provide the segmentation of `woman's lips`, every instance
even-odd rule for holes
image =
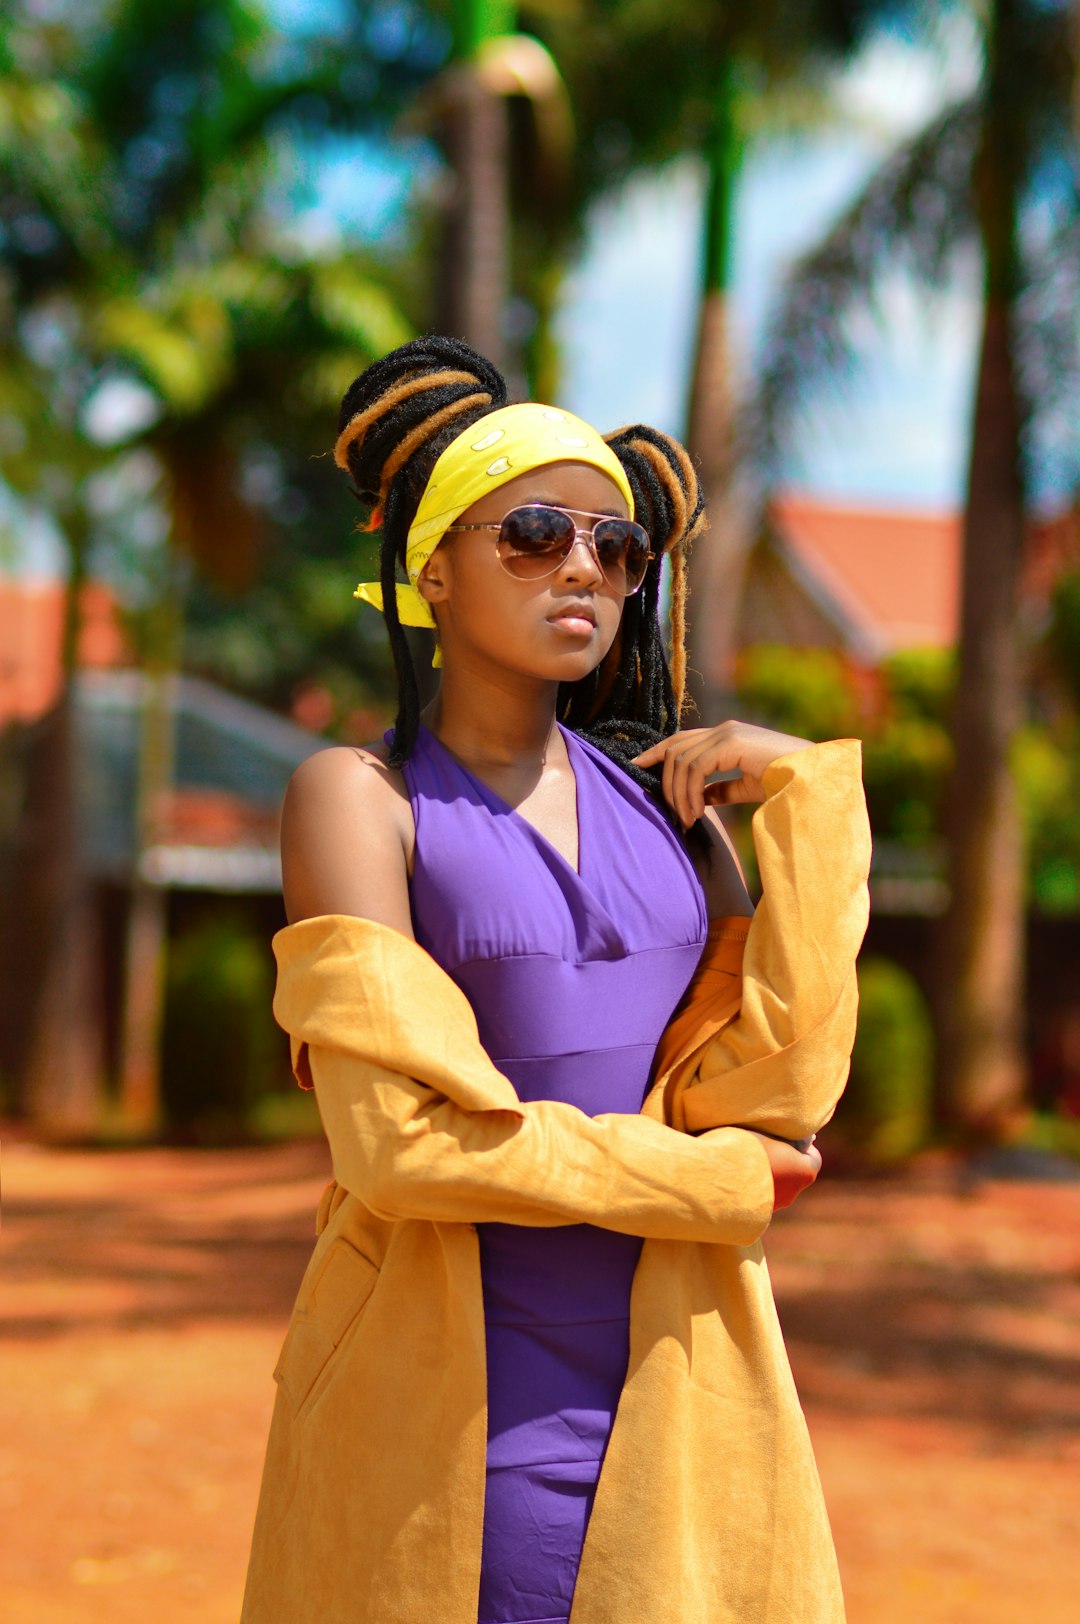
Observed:
[[[569,607],[548,618],[548,623],[556,628],[577,636],[589,636],[596,630],[595,616],[588,610],[579,606]]]
[[[549,624],[561,630],[577,635],[590,636],[595,630],[595,624],[584,616],[576,615],[561,615],[550,619]]]

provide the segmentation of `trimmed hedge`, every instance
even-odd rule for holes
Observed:
[[[243,920],[226,914],[197,924],[169,946],[162,1039],[162,1091],[166,1118],[171,1127],[203,1137],[235,1137],[245,1131],[247,1117],[257,1098],[270,1087],[278,1064],[279,1043],[272,1018],[273,964],[267,943]]]
[[[870,1160],[885,1163],[901,1160],[916,1151],[928,1138],[931,1126],[933,1074],[933,1040],[930,1016],[925,998],[914,978],[897,964],[883,957],[869,956],[859,962],[860,1009],[849,1083],[837,1113],[837,1125],[851,1149]]]

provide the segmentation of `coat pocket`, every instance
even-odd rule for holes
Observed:
[[[340,1235],[330,1244],[311,1280],[305,1282],[273,1374],[289,1403],[295,1417],[307,1404],[340,1343],[357,1319],[370,1296],[378,1276],[378,1268]]]

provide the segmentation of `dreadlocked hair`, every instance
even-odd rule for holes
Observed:
[[[404,570],[408,532],[439,455],[461,433],[488,414],[508,404],[507,384],[497,369],[465,344],[451,338],[431,334],[399,347],[365,370],[352,384],[342,400],[334,458],[350,477],[355,494],[372,508],[370,529],[381,528],[380,573],[384,612],[398,684],[398,706],[390,764],[399,767],[413,751],[419,724],[419,691],[411,653],[398,615],[395,586],[398,566]]]
[[[636,518],[650,535],[654,554],[639,592],[627,599],[616,642],[598,672],[578,683],[563,685],[559,695],[559,717],[618,764],[669,812],[660,792],[660,769],[644,770],[635,766],[632,757],[676,731],[687,703],[685,637],[686,567],[689,548],[706,527],[705,503],[693,463],[684,448],[672,438],[644,425],[630,426],[605,437],[623,467],[633,493]],[[671,568],[670,623],[672,651],[670,669],[666,655],[659,611],[662,557],[668,556]]]
[[[654,554],[639,592],[626,599],[617,639],[599,669],[576,683],[560,685],[557,700],[558,718],[619,765],[671,815],[662,796],[659,770],[647,772],[634,766],[632,757],[677,730],[686,701],[685,615],[687,551],[705,527],[704,502],[692,461],[680,444],[651,428],[636,424],[605,437],[628,477],[637,519],[651,536]],[[355,494],[371,508],[370,530],[381,528],[380,573],[384,612],[398,681],[398,708],[389,763],[400,767],[413,751],[419,725],[419,691],[410,650],[398,616],[395,587],[399,565],[404,570],[407,535],[438,457],[459,434],[508,402],[507,384],[497,369],[463,342],[431,334],[392,351],[357,377],[342,401],[334,460],[350,477]],[[669,670],[659,612],[662,556],[670,557],[672,661]]]

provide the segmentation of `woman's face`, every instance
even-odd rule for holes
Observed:
[[[582,537],[553,573],[538,579],[519,579],[506,571],[496,553],[497,531],[493,529],[450,533],[434,552],[417,584],[435,612],[445,664],[477,661],[550,682],[578,681],[597,667],[615,639],[625,601],[622,592],[609,584]],[[604,472],[582,463],[556,463],[518,475],[464,511],[457,523],[498,523],[510,509],[537,502],[565,508],[585,530],[597,521],[591,515],[629,516],[626,501],[614,482]]]

